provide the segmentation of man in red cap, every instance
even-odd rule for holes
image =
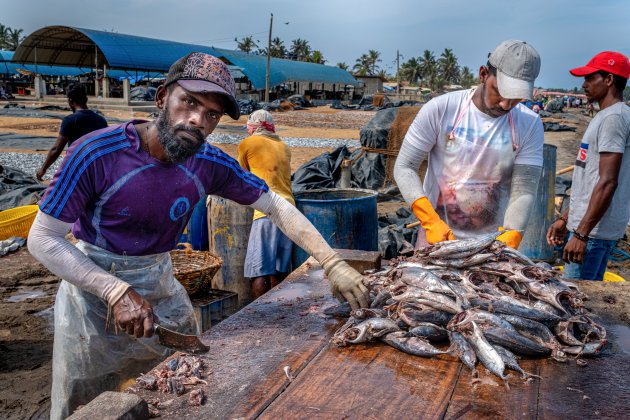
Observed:
[[[570,205],[566,212],[550,226],[547,235],[548,244],[563,245],[566,234],[571,232],[563,253],[563,259],[568,263],[565,267],[565,277],[602,281],[610,253],[618,239],[623,236],[630,216],[630,183],[618,181],[630,177],[630,108],[623,101],[623,94],[630,72],[630,63],[627,57],[620,53],[607,51],[598,54],[589,61],[587,65],[570,70],[571,75],[584,78],[583,88],[590,103],[598,102],[600,111],[593,119],[584,134],[575,164]]]

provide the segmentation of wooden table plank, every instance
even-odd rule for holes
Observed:
[[[471,371],[463,366],[445,417],[450,420],[459,419],[497,418],[504,419],[529,419],[536,418],[537,413],[538,393],[540,381],[536,379],[523,380],[518,373],[508,371],[508,380],[510,389],[506,388],[501,380],[478,363],[479,379],[474,381]],[[529,373],[538,374],[538,361],[533,359],[518,361],[522,368]]]
[[[187,402],[188,394],[178,397],[174,395],[142,390],[134,391],[146,400],[174,401],[161,411],[162,417],[175,418],[183,417],[216,419],[235,418],[254,418],[280,394],[290,382],[283,370],[285,365],[296,375],[328,344],[330,336],[344,322],[322,316],[322,308],[338,302],[330,295],[329,283],[323,279],[323,270],[310,259],[277,287],[205,333],[202,338],[205,344],[210,346],[210,352],[202,356],[212,372],[206,379],[208,386],[204,390],[207,395],[207,403],[200,407],[190,407]]]
[[[305,368],[286,391],[276,399],[270,407],[261,414],[261,419],[289,418],[294,419],[313,419],[334,418],[357,419],[407,418],[440,419],[445,411],[461,365],[453,357],[443,360],[422,358],[405,354],[383,343],[372,343],[341,348],[327,347]]]
[[[561,418],[565,419],[610,418],[618,419],[627,418],[630,407],[630,349],[621,334],[625,333],[627,341],[630,328],[608,319],[594,319],[603,325],[607,331],[608,344],[597,357],[584,358],[588,365],[579,368],[573,360],[567,363],[558,363],[551,360],[541,360],[541,375],[546,379],[541,382],[538,419]]]

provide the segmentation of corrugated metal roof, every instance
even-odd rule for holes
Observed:
[[[11,51],[0,51],[0,73],[11,75],[21,73],[17,70],[24,70],[28,72],[41,74],[47,76],[78,76],[94,72],[93,68],[72,67],[64,66],[56,66],[28,64],[20,64],[12,61],[15,53]],[[108,70],[107,73],[110,78],[129,78],[138,79],[158,77],[163,73],[157,72],[140,71],[137,75],[133,71],[121,70]]]
[[[62,26],[49,26],[38,30],[29,35],[19,46],[12,61],[24,63],[41,63],[49,65],[59,65],[85,67],[93,67],[97,61],[99,67],[106,63],[110,68],[125,69],[139,69],[166,72],[172,63],[189,52],[196,51],[204,52],[221,58],[228,63],[239,67],[256,89],[265,89],[266,56],[204,46],[95,30]],[[290,81],[307,81],[356,85],[361,84],[345,70],[330,66],[272,58],[270,69],[270,85],[274,86]]]

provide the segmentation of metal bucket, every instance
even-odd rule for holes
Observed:
[[[343,188],[345,189],[320,189],[301,192],[294,195],[297,207],[315,227],[329,244],[334,248],[376,251],[378,246],[377,197],[377,192],[365,189]],[[293,250],[292,261],[294,270],[308,258],[308,254],[296,245]]]
[[[253,300],[250,280],[244,276],[244,264],[247,251],[247,246],[253,218],[253,209],[247,206],[240,205],[230,200],[215,196],[209,196],[207,214],[210,251],[223,259],[223,265],[212,280],[212,288],[235,292],[238,296],[239,307]]]
[[[520,245],[519,250],[531,259],[536,260],[553,262],[554,258],[553,247],[547,244],[546,237],[547,232],[554,219],[555,199],[556,146],[544,144],[543,149],[543,169],[534,206],[531,212],[527,227],[524,233],[523,239]]]

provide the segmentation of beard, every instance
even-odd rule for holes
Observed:
[[[159,114],[156,120],[156,124],[158,131],[159,140],[169,160],[175,163],[184,161],[195,154],[200,149],[204,142],[204,137],[201,131],[195,127],[182,124],[175,125],[171,125],[170,121],[168,108],[165,107]],[[193,136],[195,140],[192,140],[187,137],[181,137],[176,134],[179,132],[185,132]]]

